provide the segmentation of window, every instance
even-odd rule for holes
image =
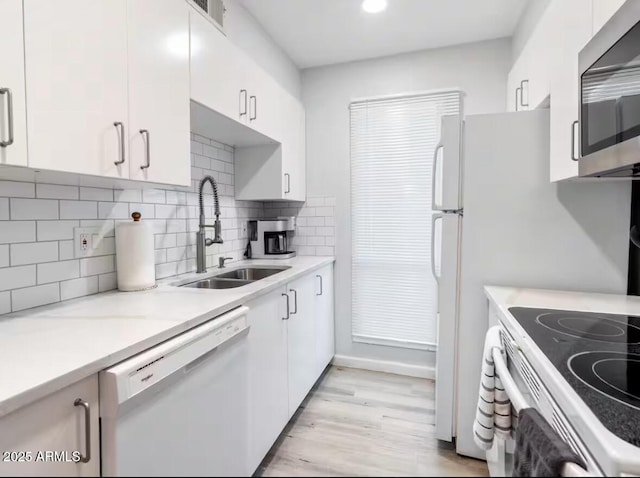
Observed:
[[[431,273],[431,215],[432,159],[440,134],[441,116],[449,114],[460,114],[461,94],[458,90],[398,97],[357,101],[350,104],[351,152],[352,247],[352,331],[353,341],[420,349],[434,349],[437,341],[437,285]]]

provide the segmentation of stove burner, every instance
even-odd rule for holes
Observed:
[[[600,393],[623,404],[640,411],[640,383],[637,379],[640,375],[640,354],[630,354],[622,352],[595,351],[593,352],[583,352],[572,356],[567,363],[571,372],[586,385]]]
[[[640,331],[639,327],[610,318],[596,315],[587,315],[587,313],[573,312],[568,311],[566,312],[552,312],[540,314],[536,318],[537,323],[549,329],[569,336],[603,342],[616,343],[639,343]],[[630,339],[629,334],[634,338]]]

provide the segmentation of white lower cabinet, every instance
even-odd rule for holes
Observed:
[[[256,469],[334,355],[333,274],[333,264],[321,269],[298,279],[275,291],[248,304],[250,329],[249,336],[250,406],[251,441],[250,448],[251,469]]]
[[[318,377],[316,362],[316,342],[315,307],[316,279],[314,275],[308,275],[288,284],[288,292],[290,300],[287,341],[288,345],[288,360],[289,418],[293,415],[314,384]]]
[[[249,346],[250,434],[250,469],[255,470],[271,447],[288,421],[287,362],[287,344],[286,301],[285,288],[281,288],[248,304],[249,310],[248,318],[250,327],[248,339]]]
[[[315,320],[316,328],[315,332],[316,342],[316,372],[319,376],[331,361],[335,354],[334,308],[334,292],[333,263],[324,267],[315,273],[316,282],[315,303]]]
[[[98,376],[94,375],[12,413],[0,419],[0,476],[100,476],[99,417],[99,399]]]

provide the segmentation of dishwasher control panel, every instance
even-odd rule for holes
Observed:
[[[207,360],[215,360],[215,351],[220,347],[233,346],[236,336],[243,334],[249,328],[247,318],[248,307],[240,307],[221,316],[202,324],[100,373],[100,379],[101,389],[108,390],[110,395],[116,395],[116,403],[122,403],[127,400],[166,378],[176,373],[187,374],[201,363]]]

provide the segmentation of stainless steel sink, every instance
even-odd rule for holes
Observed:
[[[201,288],[210,289],[228,289],[241,287],[291,268],[288,266],[280,266],[282,267],[264,268],[242,268],[219,274],[203,279],[179,285],[175,284],[179,287]]]
[[[235,280],[219,279],[215,277],[205,279],[181,285],[181,287],[199,288],[214,289],[228,289],[240,287],[252,283],[252,281],[246,280]]]
[[[291,267],[275,267],[273,268],[246,268],[233,270],[228,272],[216,275],[215,278],[224,279],[231,279],[247,281],[254,281],[266,278],[290,268]]]

